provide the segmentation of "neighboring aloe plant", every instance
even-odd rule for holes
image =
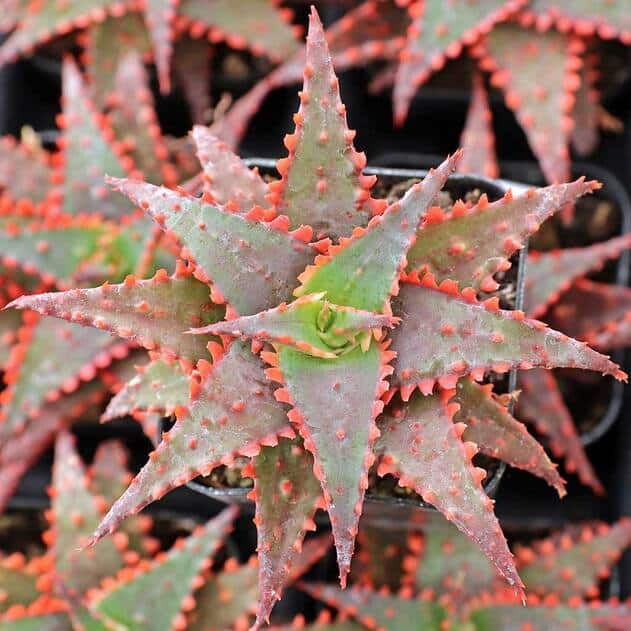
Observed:
[[[27,560],[19,553],[7,556],[0,563],[0,627],[6,631],[32,629],[43,631],[83,629],[98,631],[115,628],[153,631],[179,629],[203,630],[229,627],[235,624],[245,626],[256,602],[256,561],[241,566],[233,559],[228,560],[221,572],[211,573],[211,558],[230,531],[237,512],[235,508],[227,509],[203,527],[197,528],[190,537],[177,541],[168,553],[160,553],[158,541],[147,537],[153,521],[147,517],[134,517],[116,537],[102,542],[87,552],[78,549],[93,530],[102,515],[125,486],[130,475],[125,468],[126,453],[117,442],[103,443],[98,449],[92,466],[87,472],[74,449],[72,436],[63,431],[57,438],[51,492],[52,508],[45,514],[52,527],[42,536],[47,549],[42,556]],[[295,569],[295,578],[304,571],[328,549],[328,539],[314,539],[309,542]]]
[[[174,412],[177,420],[142,470],[98,526],[90,544],[116,529],[124,519],[171,489],[240,455],[254,458],[242,474],[253,477],[259,544],[261,594],[257,624],[268,617],[318,507],[327,508],[331,521],[343,585],[348,573],[370,467],[376,461],[379,475],[394,474],[473,538],[519,595],[522,586],[489,500],[480,485],[487,472],[470,464],[478,449],[540,474],[562,491],[563,481],[536,442],[483,387],[463,377],[481,380],[487,371],[573,366],[625,378],[621,370],[605,357],[518,311],[502,311],[496,295],[479,302],[475,293],[496,291],[495,273],[510,268],[509,258],[549,215],[599,185],[580,180],[490,202],[484,195],[474,207],[458,201],[449,214],[432,204],[459,160],[457,152],[390,207],[369,195],[374,178],[362,175],[366,157],[355,151],[322,27],[314,9],[311,15],[300,109],[295,116],[296,132],[284,138],[290,156],[277,162],[281,180],[266,183],[201,127],[192,132],[206,173],[203,199],[132,179],[109,179],[181,246],[181,258],[172,277],[160,271],[151,281],[128,276],[123,284],[20,297],[12,305],[115,333],[150,350],[155,361],[115,401],[129,395],[128,407]],[[231,337],[251,338],[251,348]],[[389,339],[382,329],[395,327]],[[469,436],[480,436],[479,448]]]
[[[20,145],[7,137],[2,143],[0,181],[3,191],[0,212],[0,300],[3,305],[20,294],[90,284],[98,280],[121,281],[129,272],[149,273],[157,260],[170,264],[170,256],[158,243],[150,221],[141,214],[135,213],[132,204],[111,195],[102,181],[106,173],[128,174],[170,184],[176,177],[172,166],[166,162],[160,132],[155,120],[142,69],[136,56],[125,58],[116,81],[122,105],[113,109],[109,118],[97,113],[77,68],[69,58],[63,62],[63,113],[58,120],[63,129],[56,152],[48,153],[27,137]],[[112,360],[120,360],[129,353],[129,344],[114,341],[106,332],[90,331],[75,324],[42,320],[32,313],[16,318],[9,311],[1,314],[0,354],[6,388],[1,394],[0,471],[3,481],[0,504],[3,509],[25,471],[36,462],[60,428],[76,420],[98,400],[103,401],[111,386],[118,384],[118,378],[107,369]]]
[[[326,611],[312,628],[299,619],[293,627],[319,630],[375,628],[393,631],[415,628],[431,631],[447,629],[465,629],[473,631],[506,631],[513,630],[546,631],[565,628],[592,631],[627,628],[631,621],[631,606],[614,600],[599,602],[599,582],[606,577],[624,549],[631,543],[631,521],[625,518],[612,526],[600,523],[573,527],[526,547],[516,547],[517,563],[529,594],[526,607],[498,582],[498,575],[480,551],[445,521],[428,514],[417,525],[422,534],[412,536],[409,542],[410,552],[398,571],[399,586],[396,592],[381,584],[366,585],[359,575],[359,585],[343,591],[333,585],[301,583],[301,589],[340,611],[338,622],[330,622],[332,615]],[[381,560],[374,558],[373,565],[377,566]]]
[[[207,51],[193,42],[203,37],[212,43],[225,41],[235,49],[247,49],[257,55],[264,55],[277,62],[291,55],[297,47],[296,36],[300,29],[291,25],[292,13],[290,9],[278,8],[276,0],[245,0],[245,4],[224,0],[72,0],[62,2],[40,2],[36,0],[17,0],[0,22],[0,30],[12,31],[0,49],[0,65],[31,52],[54,38],[76,31],[85,34],[80,40],[84,45],[95,98],[100,106],[105,103],[113,86],[112,81],[122,57],[132,48],[156,63],[161,90],[168,93],[171,88],[171,58],[175,54],[174,68],[181,67],[181,58],[189,60],[191,47],[202,54]],[[203,80],[206,74],[204,66],[200,64],[195,78]],[[198,92],[193,103],[200,103]],[[195,70],[188,64],[187,73]],[[205,100],[201,94],[202,108]]]

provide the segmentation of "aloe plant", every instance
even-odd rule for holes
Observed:
[[[277,162],[281,179],[265,183],[202,126],[192,132],[204,170],[203,198],[133,179],[109,178],[108,182],[148,214],[180,250],[181,260],[172,276],[160,270],[151,280],[129,276],[120,284],[19,297],[11,306],[112,332],[149,350],[154,361],[114,399],[118,410],[174,412],[177,420],[133,482],[96,528],[90,545],[115,530],[124,519],[176,486],[242,456],[253,458],[242,474],[254,478],[255,522],[259,530],[260,594],[257,625],[268,617],[318,507],[330,515],[342,583],[346,582],[371,465],[381,475],[392,474],[434,506],[476,542],[519,595],[522,585],[489,500],[480,483],[487,473],[470,462],[479,449],[539,474],[563,492],[563,481],[536,442],[487,389],[476,384],[488,372],[568,366],[626,377],[607,357],[519,312],[500,310],[497,296],[485,296],[499,287],[493,275],[510,267],[509,259],[548,216],[599,185],[583,180],[504,197],[492,203],[484,196],[473,206],[458,201],[447,214],[433,202],[461,157],[458,151],[391,206],[370,196],[374,178],[363,175],[365,156],[354,149],[323,29],[314,9],[311,14],[300,109],[295,116],[296,131],[284,139],[290,156]]]
[[[151,518],[138,516],[128,521],[116,538],[103,541],[87,553],[78,549],[124,486],[129,475],[125,465],[126,453],[117,442],[103,443],[98,449],[92,466],[87,471],[75,451],[73,436],[63,431],[57,438],[51,491],[52,505],[46,515],[51,527],[42,536],[47,549],[41,556],[27,559],[20,553],[9,554],[0,563],[0,590],[3,595],[0,614],[0,626],[7,631],[29,629],[48,631],[87,629],[98,631],[113,628],[144,630],[199,629],[224,628],[236,624],[246,625],[257,598],[256,559],[241,567],[235,559],[229,559],[221,571],[211,573],[211,557],[216,553],[231,530],[237,512],[235,508],[227,509],[186,538],[178,540],[168,552],[159,552],[159,541],[148,537],[152,524]],[[327,550],[328,539],[310,540],[295,569],[295,577],[304,571]]]
[[[320,630],[378,628],[390,631],[415,628],[431,631],[448,628],[467,629],[473,631],[505,631],[520,629],[539,631],[561,628],[579,628],[588,631],[625,628],[631,620],[631,607],[614,599],[602,602],[598,600],[600,580],[609,576],[610,569],[631,541],[631,525],[626,518],[611,526],[601,523],[574,526],[530,545],[515,547],[517,563],[529,593],[527,607],[498,584],[498,575],[479,550],[450,525],[430,514],[415,525],[419,532],[410,538],[408,554],[399,569],[400,588],[395,592],[381,585],[364,586],[360,584],[345,591],[324,583],[300,583],[302,589],[339,611],[339,618],[332,622],[333,617],[327,610],[312,627],[304,627],[304,621],[299,618],[291,628],[311,628]],[[373,564],[378,565],[380,560],[374,557]]]

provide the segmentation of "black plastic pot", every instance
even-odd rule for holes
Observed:
[[[384,527],[404,527],[409,521],[408,517],[415,511],[435,510],[432,506],[420,500],[394,497],[385,497],[366,494],[362,520]],[[487,178],[455,173],[448,180],[445,188],[456,200],[462,197],[469,191],[479,189],[486,193],[491,201],[501,198],[507,190],[504,186]],[[210,498],[228,503],[242,505],[243,509],[253,513],[253,503],[246,497],[250,489],[244,488],[221,488],[211,487],[197,481],[192,481],[187,484],[189,489]],[[377,175],[380,181],[390,186],[398,182],[402,182],[412,178],[422,179],[426,174],[427,170],[371,167],[367,167],[363,173]],[[497,467],[484,485],[485,491],[489,496],[494,497],[499,486],[506,467],[505,463],[498,462]],[[276,174],[274,160],[257,158],[246,159],[248,166],[257,166],[261,172]],[[517,276],[517,293],[516,308],[520,308],[523,300],[523,270],[525,257],[520,255]],[[513,370],[509,378],[509,388],[513,388],[516,376]],[[322,517],[325,523],[327,518]]]

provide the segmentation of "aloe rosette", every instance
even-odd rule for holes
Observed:
[[[325,631],[329,629],[383,629],[390,631],[421,627],[430,631],[448,628],[469,629],[473,631],[547,630],[561,628],[595,631],[625,628],[631,620],[631,606],[614,599],[602,601],[598,598],[600,581],[609,576],[611,568],[631,541],[631,526],[627,518],[610,526],[601,522],[575,525],[529,545],[515,547],[517,563],[529,593],[527,607],[498,584],[498,575],[481,552],[448,523],[426,514],[415,526],[418,531],[409,538],[407,555],[397,570],[401,587],[394,591],[379,583],[363,584],[361,575],[355,575],[356,585],[345,591],[329,584],[301,582],[300,588],[340,612],[334,617],[325,609],[311,628],[299,617],[290,628],[304,628]],[[378,566],[381,560],[373,557],[371,565]]]
[[[497,290],[493,275],[510,267],[508,259],[545,218],[598,185],[580,180],[490,202],[484,196],[474,205],[458,202],[447,214],[433,202],[461,157],[456,153],[389,207],[369,194],[374,178],[363,175],[365,156],[355,151],[322,27],[312,10],[300,107],[295,117],[296,131],[284,139],[290,155],[277,163],[281,180],[267,183],[227,151],[226,145],[198,126],[193,133],[206,177],[202,199],[133,179],[108,180],[182,246],[174,275],[161,272],[148,281],[129,276],[122,284],[18,298],[12,305],[116,333],[149,349],[154,361],[115,397],[117,408],[175,412],[177,420],[136,478],[95,530],[91,543],[114,531],[124,519],[171,489],[242,455],[253,459],[243,474],[254,478],[261,584],[258,624],[268,616],[318,507],[329,511],[343,585],[349,569],[370,468],[376,462],[378,474],[393,474],[433,505],[477,543],[519,595],[522,586],[489,499],[480,486],[486,472],[470,464],[479,449],[544,476],[562,492],[563,481],[538,445],[487,389],[476,384],[489,371],[570,366],[625,377],[621,370],[604,356],[520,312],[500,310],[497,296],[478,301],[477,293]],[[479,446],[467,438],[467,431],[487,441]]]

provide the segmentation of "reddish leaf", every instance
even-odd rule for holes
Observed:
[[[579,155],[584,156],[593,152],[599,144],[599,95],[596,89],[596,83],[599,77],[598,69],[598,55],[593,51],[583,56],[583,62],[580,71],[581,84],[576,94],[576,101],[572,115],[574,122],[571,139],[573,147]]]
[[[173,41],[175,37],[174,28],[174,23],[179,0],[145,0],[144,7],[144,16],[152,41],[161,92],[165,94],[171,92],[170,71],[170,64],[173,51]]]
[[[40,148],[30,146],[24,142],[17,143],[11,136],[0,137],[0,188],[15,200],[28,198],[34,202],[40,202],[45,199],[51,184],[51,163],[49,154]]]
[[[314,257],[312,248],[292,236],[262,223],[170,190],[131,180],[112,180],[113,185],[127,195],[139,206],[145,209],[167,232],[181,241],[197,264],[196,275],[213,279],[220,298],[222,295],[240,315],[249,315],[273,306],[289,298],[296,283],[296,277]]]
[[[376,178],[363,176],[362,170],[366,162],[365,155],[355,151],[353,144],[354,132],[349,131],[346,121],[346,111],[339,94],[339,83],[334,71],[322,25],[314,7],[312,7],[306,46],[306,62],[300,108],[294,118],[296,125],[295,133],[284,137],[289,156],[279,161],[277,167],[283,179],[270,185],[271,199],[280,213],[287,215],[295,228],[306,223],[313,228],[317,239],[348,235],[356,225],[366,225],[373,212],[379,208],[368,194]]]
[[[214,202],[223,206],[229,205],[236,211],[245,213],[249,211],[255,206],[265,206],[268,187],[256,170],[249,169],[241,159],[231,151],[224,142],[212,135],[207,127],[195,126],[191,134],[197,147],[197,155],[204,171],[204,191]]]
[[[476,53],[480,56],[483,69],[494,72],[490,83],[503,89],[507,106],[514,110],[547,181],[551,183],[561,183],[570,179],[570,167],[568,143],[573,124],[571,114],[580,80],[577,73],[581,63],[578,56],[583,50],[583,44],[578,39],[556,32],[538,33],[515,24],[503,24],[493,29]]]
[[[480,73],[476,72],[473,76],[472,91],[465,126],[461,135],[460,144],[463,149],[463,158],[459,166],[459,171],[467,173],[475,173],[492,178],[497,178],[499,174],[499,168],[495,148],[495,140],[492,128],[492,116],[483,79]]]
[[[399,418],[386,417],[380,425],[382,434],[376,449],[383,454],[377,471],[379,475],[392,474],[399,478],[401,485],[411,488],[421,495],[425,501],[432,504],[479,546],[518,595],[523,595],[522,585],[498,522],[493,512],[493,502],[485,495],[481,482],[487,471],[472,466],[471,459],[478,447],[472,443],[463,443],[460,437],[465,428],[463,424],[453,424],[452,419],[459,406],[453,403],[447,404],[448,396],[425,397],[417,393],[403,410]]]
[[[583,484],[589,486],[599,495],[604,494],[604,490],[593,469],[585,453],[572,418],[563,400],[554,376],[545,370],[534,370],[520,373],[518,386],[523,390],[518,400],[516,415],[525,421],[533,424],[537,431],[548,438],[551,451],[556,458],[564,457],[566,470],[571,473],[576,473]]]
[[[211,62],[214,50],[207,40],[182,37],[175,44],[173,56],[173,70],[176,82],[181,88],[188,103],[192,121],[197,125],[204,125],[208,120],[211,109],[210,87],[211,79]]]
[[[238,343],[233,343],[221,360],[214,367],[204,382],[188,414],[182,413],[173,429],[168,433],[124,494],[114,505],[93,534],[92,543],[115,530],[124,519],[177,486],[184,484],[199,474],[208,475],[212,469],[220,464],[230,464],[237,453],[252,456],[259,452],[261,441],[271,445],[278,434],[288,429],[285,408],[274,399],[260,361]]]
[[[569,248],[541,253],[531,251],[528,258],[524,302],[527,312],[534,317],[538,317],[544,313],[550,305],[556,302],[562,293],[568,289],[574,281],[589,272],[601,269],[607,260],[617,258],[621,252],[631,246],[631,233],[610,240],[579,248]]]
[[[186,328],[218,320],[223,316],[224,308],[212,303],[208,286],[187,275],[170,277],[162,270],[151,279],[141,281],[129,276],[121,285],[104,285],[98,288],[69,290],[65,292],[49,293],[21,297],[12,303],[15,308],[32,309],[40,313],[66,319],[79,324],[113,332],[122,337],[134,339],[149,350],[159,350],[168,357],[179,357],[194,362],[201,358],[211,359],[206,347],[212,337],[185,335]],[[92,335],[104,335],[95,331]]]
[[[394,90],[394,112],[396,124],[402,124],[407,116],[410,104],[417,89],[436,71],[443,67],[448,58],[454,58],[459,56],[465,44],[470,44],[476,41],[482,33],[486,33],[498,22],[505,20],[525,3],[523,0],[480,0],[474,3],[463,0],[454,0],[448,4],[441,2],[415,2],[408,8],[413,21],[408,30],[407,40],[396,75]]]
[[[480,379],[487,370],[503,373],[512,368],[529,369],[535,367],[572,367],[586,369],[612,375],[618,379],[627,378],[618,366],[586,345],[549,328],[537,321],[526,319],[521,312],[500,310],[493,298],[490,302],[477,303],[473,297],[447,293],[433,288],[405,283],[393,305],[393,311],[401,316],[402,322],[393,332],[392,350],[397,353],[394,365],[393,385],[401,387],[404,400],[417,385],[426,394],[430,394],[436,380],[444,388],[454,387],[458,377],[468,374]]]
[[[408,274],[416,272],[420,279],[426,273],[432,273],[438,283],[448,279],[458,281],[461,287],[471,285],[489,292],[498,288],[492,276],[498,271],[507,269],[509,265],[508,258],[520,248],[530,235],[537,231],[542,222],[569,203],[573,202],[582,195],[590,193],[599,186],[596,182],[586,182],[581,179],[569,184],[554,185],[544,188],[532,189],[516,198],[509,192],[501,200],[491,203],[484,196],[471,210],[457,203],[449,214],[444,214],[435,209],[431,216],[427,217],[417,233],[417,240],[408,253]]]
[[[561,498],[566,494],[564,482],[558,473],[556,467],[550,460],[541,446],[528,432],[525,426],[514,418],[500,402],[492,396],[492,387],[479,386],[469,379],[460,379],[457,385],[454,400],[461,406],[454,419],[458,422],[464,422],[467,426],[462,439],[478,444],[481,452],[529,472],[542,478],[555,488]]]
[[[257,625],[267,620],[274,604],[281,596],[283,586],[298,556],[306,531],[315,529],[313,518],[318,503],[321,497],[321,488],[318,480],[313,474],[313,457],[298,442],[280,439],[277,447],[264,447],[254,460],[256,517],[258,535],[259,581],[260,595],[258,599]]]
[[[556,594],[563,600],[578,596],[598,596],[600,580],[609,576],[611,567],[617,562],[622,553],[631,543],[631,520],[626,517],[612,526],[602,523],[571,528],[553,537],[536,542],[525,548],[516,548],[516,556],[519,563],[520,573],[529,592],[544,595]]]

